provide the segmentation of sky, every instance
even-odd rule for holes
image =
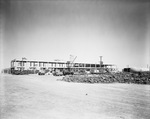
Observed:
[[[20,59],[25,56],[28,60],[32,60],[53,61],[56,59],[67,61],[71,55],[77,56],[75,62],[98,63],[100,59],[99,57],[103,55],[103,60],[104,64],[114,64],[118,66],[118,68],[123,68],[128,66],[142,68],[150,66],[150,2],[146,1],[134,0],[78,0],[75,1],[71,0],[29,0],[9,0],[0,2],[2,6],[1,17],[1,67],[10,67],[10,61],[14,59]]]

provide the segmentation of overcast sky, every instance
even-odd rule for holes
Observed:
[[[81,0],[76,1],[70,0],[57,1],[39,0],[23,0],[14,0],[1,3],[3,4],[2,19],[2,25],[1,30],[2,34],[1,41],[1,48],[3,63],[2,63],[4,67],[10,67],[10,61],[13,59],[20,59],[25,56],[29,60],[36,60],[53,61],[54,59],[58,59],[69,60],[69,55],[71,54],[78,57],[75,62],[79,62],[98,63],[99,59],[99,56],[103,56],[103,60],[105,64],[115,64],[119,67],[125,67],[128,65],[134,67],[145,67],[149,64],[150,60],[150,44],[150,17],[149,13],[150,9],[150,3],[145,0],[141,2],[138,0],[101,0],[87,1]]]

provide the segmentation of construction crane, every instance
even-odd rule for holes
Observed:
[[[70,60],[68,67],[69,65],[68,69],[69,68],[73,67],[73,64],[77,57],[77,56],[71,61]]]
[[[74,73],[71,69],[73,66],[73,64],[75,60],[77,57],[77,56],[71,61],[67,61],[67,69],[63,71],[63,75],[73,75]],[[71,59],[71,58],[70,57],[70,59]]]

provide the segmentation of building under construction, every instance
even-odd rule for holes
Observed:
[[[65,70],[69,70],[68,69],[74,72],[83,71],[89,71],[93,70],[93,71],[99,68],[106,68],[110,70],[114,70],[114,66],[116,65],[108,64],[103,64],[102,59],[102,57],[100,57],[100,63],[98,64],[94,63],[96,64],[90,63],[78,63],[76,62],[74,63],[75,58],[73,61],[61,62],[63,61],[38,61],[28,60],[23,58],[20,60],[15,59],[11,61],[11,72],[14,73],[16,71],[28,71],[36,73],[42,70],[47,71],[51,71],[49,72],[56,71],[61,71],[61,72]]]

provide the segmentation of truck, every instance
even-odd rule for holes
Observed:
[[[46,71],[45,73],[45,69],[44,71],[43,69],[39,71],[38,74],[39,75],[45,75]]]
[[[63,72],[59,71],[56,71],[52,73],[54,74],[52,75],[57,76],[63,76]]]
[[[63,70],[63,75],[73,75],[74,73],[75,72],[71,71],[71,69],[67,68],[69,69]]]

